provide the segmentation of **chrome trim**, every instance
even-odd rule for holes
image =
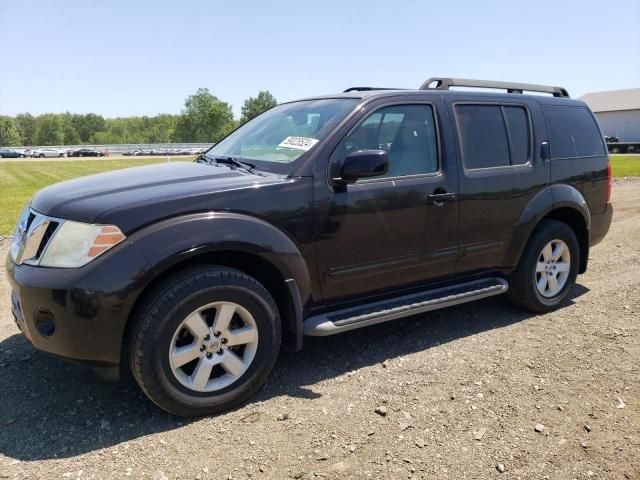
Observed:
[[[25,209],[18,222],[12,243],[11,250],[11,257],[15,264],[19,264],[38,265],[43,252],[46,245],[42,245],[44,237],[51,224],[55,224],[57,229],[64,223],[63,219],[56,218],[43,215],[31,209]],[[51,241],[52,236],[45,241]],[[37,255],[40,251],[40,256]]]

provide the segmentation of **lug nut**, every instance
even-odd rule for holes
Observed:
[[[206,348],[203,344],[202,346],[201,344],[200,351],[204,351]]]
[[[205,341],[211,340],[209,339],[211,338],[209,334],[207,334],[204,338]]]
[[[214,332],[214,336],[217,337],[219,337],[221,333],[218,331],[216,332]]]
[[[217,352],[218,355],[222,355],[223,354],[223,350],[221,349],[220,348]]]
[[[207,353],[206,356],[207,358],[211,358],[212,356],[212,354],[211,353]]]
[[[222,338],[221,341],[222,344],[225,344],[229,341],[225,338]]]

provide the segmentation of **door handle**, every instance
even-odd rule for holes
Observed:
[[[437,206],[441,206],[447,201],[456,199],[456,194],[452,192],[444,192],[440,193],[435,193],[426,195],[427,203],[432,203]]]

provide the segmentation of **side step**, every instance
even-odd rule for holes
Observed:
[[[443,308],[484,298],[504,293],[508,290],[508,283],[505,279],[493,277],[430,290],[358,306],[330,312],[310,317],[304,321],[304,334],[310,336],[327,336],[416,314]]]

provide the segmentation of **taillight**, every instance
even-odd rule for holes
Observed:
[[[607,197],[607,202],[611,201],[612,189],[612,170],[611,163],[609,160],[607,167],[608,184]]]

